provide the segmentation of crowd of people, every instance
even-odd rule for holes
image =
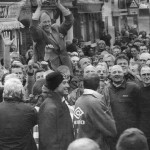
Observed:
[[[33,40],[33,44],[29,49],[24,57],[18,53],[17,48],[14,44],[14,39],[10,39],[10,32],[1,32],[0,37],[0,51],[1,55],[0,72],[0,142],[0,150],[87,150],[148,150],[150,146],[150,52],[150,36],[144,31],[138,32],[134,29],[127,31],[123,30],[121,33],[117,33],[115,41],[111,46],[111,35],[104,33],[101,39],[95,39],[95,43],[74,38],[72,41],[66,41],[65,37],[68,31],[74,23],[74,18],[71,12],[60,3],[60,0],[56,1],[56,5],[63,15],[65,19],[61,25],[51,24],[51,18],[48,12],[42,10],[42,0],[37,0],[38,5],[32,17],[32,22],[30,26],[30,32]]]

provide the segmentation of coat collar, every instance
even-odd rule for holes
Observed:
[[[113,83],[112,81],[111,83],[111,87],[115,89],[121,89],[121,88],[125,89],[126,87],[126,81],[125,79],[119,87],[116,87]]]
[[[91,95],[97,98],[102,98],[103,96],[96,91],[95,91],[91,89],[84,89],[83,95]]]

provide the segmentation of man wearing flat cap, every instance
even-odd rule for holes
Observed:
[[[39,150],[66,150],[68,146],[73,140],[74,139],[73,132],[72,121],[70,115],[69,110],[63,99],[64,95],[68,94],[68,90],[69,86],[68,81],[61,73],[57,72],[51,72],[53,73],[49,73],[46,77],[46,83],[45,87],[47,88],[48,92],[49,93],[47,98],[45,99],[40,108],[39,115]]]

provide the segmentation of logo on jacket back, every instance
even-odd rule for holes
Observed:
[[[79,119],[84,113],[81,109],[80,107],[77,107],[74,112],[74,115],[76,119]]]

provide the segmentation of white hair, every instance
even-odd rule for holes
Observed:
[[[4,81],[5,83],[8,79],[17,78],[18,79],[17,75],[14,73],[12,73],[5,76],[5,81]]]
[[[105,59],[109,58],[110,56],[112,60],[115,61],[115,57],[111,54],[106,54],[105,56],[104,54],[103,61],[105,61]]]
[[[150,54],[148,53],[143,53],[140,55],[140,59],[141,57],[145,57],[147,60],[150,59]]]
[[[7,79],[4,85],[3,97],[6,98],[20,98],[18,99],[23,98],[24,90],[24,88],[20,80],[16,78],[10,78],[12,79]]]

